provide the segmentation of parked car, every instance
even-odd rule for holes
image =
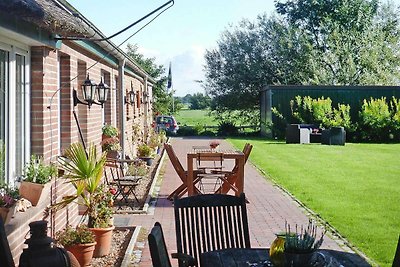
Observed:
[[[178,123],[177,122],[173,116],[165,115],[160,115],[156,117],[154,125],[155,129],[158,133],[159,130],[164,130],[168,133],[176,134],[179,129]]]

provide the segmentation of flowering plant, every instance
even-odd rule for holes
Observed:
[[[52,177],[54,177],[57,173],[57,169],[55,165],[56,164],[51,164],[47,165],[43,162],[43,158],[35,155],[32,155],[30,161],[26,166],[25,168],[24,181],[41,184],[44,184],[50,181]]]
[[[219,146],[220,144],[221,143],[217,140],[212,140],[209,145],[210,145],[211,148],[215,148]]]
[[[10,188],[6,186],[2,185],[0,188],[0,207],[10,208],[11,207],[15,204],[16,201],[19,197],[18,189]]]

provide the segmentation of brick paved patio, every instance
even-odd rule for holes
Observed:
[[[249,226],[251,243],[252,247],[269,247],[275,237],[274,233],[284,230],[285,220],[292,225],[299,224],[307,224],[309,214],[298,203],[271,182],[263,177],[249,161],[245,167],[245,192],[249,202],[248,207]],[[162,224],[165,235],[167,246],[170,253],[176,252],[175,229],[172,203],[165,198],[180,184],[180,180],[176,173],[167,156],[163,164],[166,164],[165,170],[155,209],[150,213],[146,214],[128,215],[116,215],[116,223],[123,221],[125,225],[128,220],[128,226],[141,226],[149,231],[157,220]],[[182,165],[186,167],[186,154],[192,146],[208,145],[210,139],[198,138],[171,138],[171,142]],[[323,248],[338,250],[352,252],[348,247],[344,246],[342,242],[335,237],[335,241],[328,237],[324,241]],[[150,255],[147,244],[144,247],[139,267],[152,266]],[[230,144],[225,141],[221,141],[221,149],[231,148]],[[177,266],[177,261],[173,259],[172,262],[173,266]],[[227,165],[227,170],[231,167]]]

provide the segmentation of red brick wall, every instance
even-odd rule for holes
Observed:
[[[105,63],[94,64],[99,59],[73,43],[65,42],[59,51],[45,47],[31,47],[31,153],[43,156],[46,162],[56,161],[58,156],[72,143],[80,141],[78,130],[72,111],[74,110],[72,96],[73,89],[78,90],[78,96],[82,99],[80,86],[86,78],[88,72],[91,79],[98,83],[103,75],[107,84],[112,88],[118,88],[115,79],[120,74],[117,67],[113,67]],[[55,213],[44,214],[46,207],[59,201],[65,195],[73,193],[74,188],[67,184],[63,184],[60,178],[51,184],[51,187],[37,207],[32,208],[24,213],[17,213],[6,227],[6,231],[14,259],[17,264],[24,245],[25,238],[29,230],[28,224],[33,221],[44,219],[48,220],[51,228],[50,234],[54,236],[55,232],[69,224],[75,225],[79,222],[78,208],[76,204]],[[139,92],[138,102],[134,106],[126,105],[125,147],[126,153],[132,157],[136,156],[136,145],[143,140],[145,122],[150,120],[144,120],[144,105],[141,100],[143,87],[143,81],[125,74],[124,90],[130,91],[132,82],[134,91]],[[93,143],[98,146],[98,151],[101,151],[100,145],[101,141],[102,116],[103,112],[100,106],[92,105],[90,109],[84,105],[79,105],[75,108],[86,144]],[[108,101],[105,105],[105,122],[119,126],[119,105],[120,101],[118,91],[113,91],[109,96]],[[139,131],[134,130],[135,126],[139,125]],[[87,71],[88,66],[93,66]],[[57,117],[60,112],[60,119]]]

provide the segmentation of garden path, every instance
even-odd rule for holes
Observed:
[[[249,202],[247,207],[248,211],[250,235],[251,243],[252,247],[269,247],[275,237],[274,233],[283,231],[285,226],[285,220],[292,225],[306,225],[310,214],[295,201],[291,197],[270,181],[265,179],[263,175],[249,162],[245,165],[245,192]],[[168,249],[170,253],[176,252],[175,230],[173,209],[172,202],[165,198],[180,184],[180,180],[175,171],[167,156],[165,169],[155,208],[150,210],[148,214],[123,215],[117,214],[115,220],[117,226],[140,226],[149,231],[157,220],[162,224]],[[170,141],[182,165],[186,167],[186,154],[192,146],[207,146],[211,140],[204,138],[172,138]],[[340,239],[333,237],[325,237],[322,248],[351,252],[351,249],[344,245]],[[142,251],[141,260],[139,266],[152,266],[150,254],[147,243],[147,241]],[[228,142],[221,140],[221,149],[227,149],[232,148]],[[172,266],[178,266],[177,261],[172,259]]]

